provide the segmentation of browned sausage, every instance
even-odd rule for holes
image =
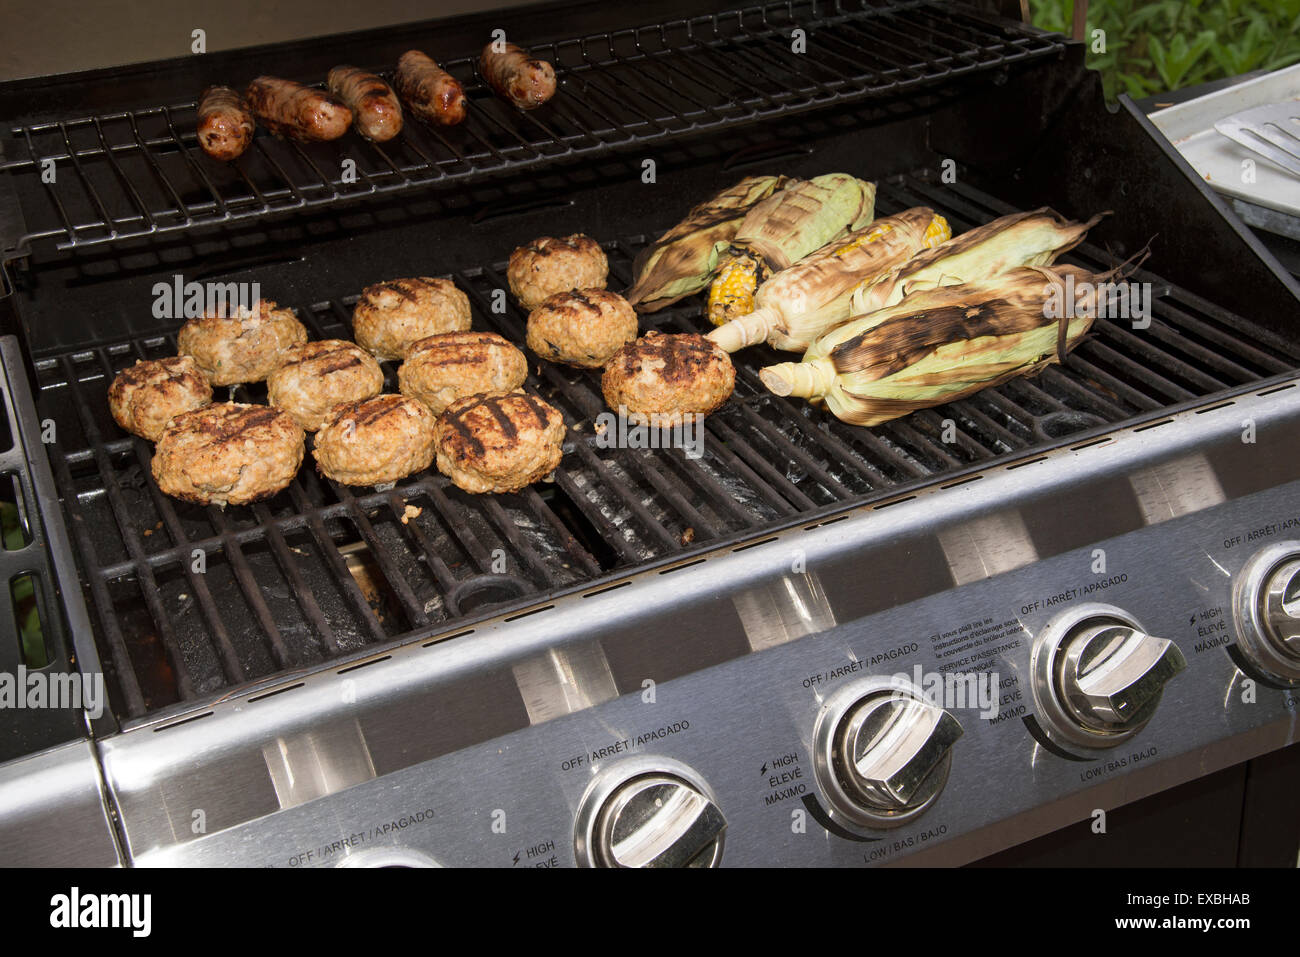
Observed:
[[[352,113],[346,106],[327,93],[286,79],[268,76],[262,76],[253,80],[246,89],[245,100],[260,122],[273,132],[303,140],[324,141],[336,139],[345,133],[352,122]]]
[[[538,107],[551,98],[556,88],[556,79],[552,65],[548,62],[530,57],[527,51],[512,43],[505,43],[503,52],[495,52],[490,42],[483,50],[480,59],[480,69],[484,77],[499,95],[520,109],[529,110]]]
[[[363,137],[378,142],[386,141],[399,134],[403,122],[401,106],[392,89],[379,76],[352,66],[337,66],[328,73],[327,82],[328,91],[345,104],[354,114],[354,126]]]
[[[225,86],[214,86],[206,89],[201,95],[197,110],[197,130],[198,142],[205,153],[217,160],[230,161],[241,155],[252,141],[255,129],[254,120],[237,91]]]
[[[418,50],[410,50],[403,54],[398,61],[395,82],[397,90],[414,113],[425,121],[440,125],[452,125],[460,123],[466,116],[466,100],[461,84],[428,56]]]

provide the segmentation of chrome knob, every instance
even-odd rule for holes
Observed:
[[[588,866],[630,868],[714,867],[719,864],[727,822],[705,784],[686,767],[659,760],[653,764],[640,762],[624,765],[597,781],[585,797],[579,813],[576,847],[578,861]]]
[[[1300,542],[1282,542],[1260,551],[1249,560],[1234,584],[1233,608],[1239,646],[1249,660],[1273,679],[1292,686],[1300,685]]]
[[[832,810],[853,823],[871,827],[896,826],[919,815],[935,800],[947,781],[952,757],[951,748],[963,733],[959,723],[950,713],[924,699],[919,689],[878,679],[870,679],[843,688],[824,703],[815,731],[817,771]]]
[[[713,844],[726,826],[724,816],[710,799],[680,779],[663,775],[652,775],[636,779],[618,790],[605,807],[597,824],[597,862],[608,867],[687,867],[698,861],[706,865],[711,862]]]
[[[921,799],[923,790],[962,732],[959,723],[944,710],[914,698],[877,695],[866,699],[842,724],[838,766],[845,781],[862,801],[885,810],[902,810]]]
[[[1159,701],[1165,683],[1186,667],[1185,659],[1174,643],[1121,624],[1099,623],[1081,626],[1065,646],[1062,680],[1065,702],[1080,724],[1097,731],[1126,726],[1146,719]]]
[[[1093,747],[1111,747],[1133,736],[1150,721],[1160,701],[1165,684],[1186,668],[1186,659],[1174,642],[1153,636],[1123,610],[1107,605],[1082,605],[1053,620],[1038,639],[1032,657],[1035,697],[1039,712],[1049,728],[1077,744]]]
[[[1269,636],[1283,653],[1300,660],[1300,557],[1284,564],[1269,575],[1265,585],[1263,597],[1263,620]]]

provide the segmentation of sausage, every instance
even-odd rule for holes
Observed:
[[[200,98],[197,110],[197,135],[199,144],[205,153],[217,160],[228,161],[234,160],[244,152],[252,141],[256,124],[238,92],[226,86],[213,86],[204,90]]]
[[[326,85],[330,93],[341,101],[352,111],[357,132],[367,139],[378,142],[388,141],[399,133],[403,122],[401,106],[394,91],[378,76],[353,66],[337,66],[329,72]]]
[[[483,50],[480,59],[480,70],[487,81],[500,96],[522,110],[534,109],[550,99],[556,88],[555,71],[550,63],[542,60],[531,58],[526,50],[512,43],[505,43],[503,52],[495,52],[493,43],[489,43]]]
[[[455,78],[440,67],[434,60],[418,50],[409,50],[400,57],[395,76],[395,86],[411,110],[423,120],[439,125],[452,125],[460,123],[466,116],[466,99],[461,85]]]
[[[328,141],[341,137],[352,123],[352,113],[346,106],[327,93],[290,80],[269,76],[261,76],[249,83],[245,93],[246,102],[259,121],[273,132],[308,141]]]

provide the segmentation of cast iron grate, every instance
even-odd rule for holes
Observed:
[[[0,169],[12,175],[23,201],[28,242],[51,239],[63,250],[246,220],[536,167],[847,102],[906,92],[919,86],[1057,53],[1062,41],[963,7],[927,0],[909,2],[788,0],[782,3],[537,45],[532,50],[555,64],[560,83],[552,102],[527,114],[502,104],[482,82],[472,56],[444,64],[464,85],[472,106],[464,124],[441,130],[410,120],[403,134],[386,144],[371,144],[352,133],[331,144],[300,144],[260,131],[246,155],[230,165],[211,160],[198,148],[195,136],[195,102],[41,122],[11,130]],[[805,30],[807,52],[792,52],[792,30]]]
[[[690,459],[680,450],[604,449],[593,431],[593,418],[605,409],[597,374],[541,363],[525,386],[562,409],[570,427],[569,448],[554,480],[513,495],[471,497],[434,472],[420,473],[387,492],[334,485],[304,467],[288,490],[257,506],[222,510],[187,505],[162,496],[149,476],[150,444],[124,435],[111,421],[104,396],[114,373],[139,358],[174,354],[173,334],[128,341],[37,360],[38,409],[58,426],[50,456],[96,615],[97,640],[121,717],[136,717],[178,702],[210,699],[228,689],[413,636],[449,634],[467,622],[720,541],[756,535],[790,518],[881,497],[902,484],[947,474],[1080,432],[1295,369],[1297,359],[1251,337],[1246,321],[1150,274],[1138,275],[1156,287],[1152,326],[1141,333],[1107,320],[1058,368],[872,429],[850,427],[806,404],[773,397],[760,385],[756,371],[779,357],[765,348],[738,353],[734,399],[708,418],[702,458]],[[1009,211],[1009,207],[973,189],[904,178],[879,184],[880,215],[923,203],[943,211],[959,232]],[[475,323],[521,344],[526,315],[512,305],[504,315],[491,311],[492,291],[506,286],[502,263],[453,275],[471,297]],[[352,298],[297,305],[313,337],[349,337]],[[644,236],[607,242],[612,288],[625,288]],[[673,331],[703,331],[697,296],[642,323]],[[1072,258],[1095,269],[1106,264],[1103,252],[1085,245]],[[240,401],[264,401],[264,388],[238,388]],[[956,441],[942,441],[948,419],[957,425]],[[395,364],[387,362],[388,389],[395,388]]]

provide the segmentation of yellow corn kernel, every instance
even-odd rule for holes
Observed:
[[[952,235],[950,224],[943,216],[935,214],[924,231],[921,251],[933,248],[951,239]],[[857,244],[872,241],[875,237],[869,233],[858,241],[846,245],[843,250],[838,250],[833,255],[839,256]],[[874,275],[866,278],[855,288],[854,293],[866,288],[879,280],[879,276]],[[886,223],[880,227],[882,231],[880,235],[893,229],[893,225]]]
[[[753,310],[754,296],[764,271],[756,258],[746,254],[739,254],[728,259],[720,269],[710,289],[707,308],[708,319],[714,325],[721,325],[738,316],[745,315]]]
[[[837,258],[842,258],[849,252],[862,246],[875,241],[890,232],[895,228],[893,223],[882,222],[846,243],[830,254]]]
[[[950,225],[944,217],[936,214],[924,233],[926,248],[932,248],[952,238],[952,233]]]

